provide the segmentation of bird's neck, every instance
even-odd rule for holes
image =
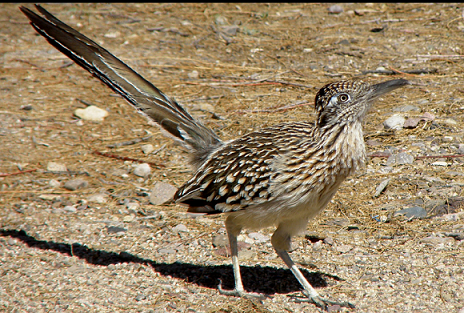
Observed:
[[[355,121],[355,122],[335,124],[330,127],[326,127],[318,128],[318,134],[321,140],[319,142],[324,146],[321,151],[325,151],[329,155],[333,156],[334,160],[340,168],[348,169],[350,174],[365,163],[366,155],[362,125],[360,121]]]

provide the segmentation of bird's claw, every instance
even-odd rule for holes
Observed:
[[[226,290],[222,289],[222,280],[219,280],[218,289],[219,293],[224,295],[241,297],[251,299],[264,300],[267,296],[262,294],[254,293],[248,293],[243,290],[234,289],[232,290]]]
[[[334,301],[322,298],[318,295],[314,296],[315,295],[310,295],[310,293],[305,290],[303,290],[303,295],[304,293],[305,297],[295,297],[295,301],[298,302],[310,302],[323,309],[324,310],[328,311],[328,306],[337,305],[341,307],[345,307],[353,309],[356,307],[354,305],[348,302],[342,302]]]

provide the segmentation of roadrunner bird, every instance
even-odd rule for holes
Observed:
[[[224,290],[218,285],[219,292],[226,295],[245,296],[255,295],[246,293],[242,284],[238,259],[237,235],[244,229],[259,229],[272,226],[277,227],[271,239],[273,247],[303,287],[308,300],[323,308],[336,302],[322,299],[299,270],[288,254],[292,237],[305,229],[308,221],[324,209],[342,182],[365,162],[366,156],[361,123],[376,98],[397,88],[407,85],[408,81],[401,78],[372,85],[361,81],[342,81],[329,84],[320,89],[315,98],[316,119],[315,123],[307,122],[284,123],[249,133],[237,139],[224,142],[211,130],[195,119],[182,107],[109,52],[91,40],[59,20],[40,6],[36,6],[42,17],[24,7],[20,8],[37,32],[46,38],[48,42],[125,98],[133,107],[156,123],[169,135],[180,142],[192,152],[193,176],[177,192],[173,199],[178,203],[187,205],[189,212],[210,214],[227,213],[225,222],[230,244],[235,282],[235,290]],[[354,307],[348,303],[337,303],[345,306]]]

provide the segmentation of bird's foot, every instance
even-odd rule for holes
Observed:
[[[296,297],[295,300],[297,302],[311,302],[313,303],[324,310],[328,310],[329,305],[330,306],[335,306],[337,305],[341,307],[345,307],[353,309],[356,307],[354,305],[348,302],[339,302],[326,299],[322,298],[318,295],[311,295],[308,291],[304,290],[303,289],[303,294],[307,297]]]
[[[252,299],[263,300],[267,297],[265,295],[256,293],[248,293],[243,290],[244,289],[240,290],[236,288],[232,290],[226,290],[222,289],[222,282],[220,279],[219,282],[218,289],[220,294],[231,296],[235,296],[245,298]]]

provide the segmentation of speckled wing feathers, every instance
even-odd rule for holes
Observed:
[[[313,123],[285,123],[273,126],[259,131],[253,132],[226,144],[213,153],[192,178],[181,187],[175,197],[177,202],[189,205],[191,212],[218,213],[244,209],[248,206],[270,201],[277,196],[270,191],[281,170],[276,168],[280,164],[279,160],[290,157],[286,155],[293,153],[292,148],[302,143],[310,147],[314,129]]]

